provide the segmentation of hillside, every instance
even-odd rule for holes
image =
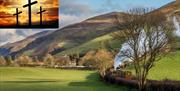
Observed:
[[[0,55],[1,55],[5,56],[10,54],[14,52],[16,52],[22,49],[28,45],[30,43],[36,39],[40,37],[45,36],[53,32],[54,31],[45,31],[38,33],[30,36],[20,41],[13,43],[8,44],[1,46],[0,47]]]
[[[151,68],[148,75],[148,79],[157,80],[162,80],[166,79],[173,80],[180,80],[180,65],[179,67],[180,63],[180,51],[175,51],[177,52],[171,52],[164,57],[158,61],[155,61],[157,62],[153,65],[152,70]],[[128,66],[124,69],[122,70],[131,71],[135,76],[135,71],[134,67],[130,65],[131,66]]]
[[[8,54],[13,56],[22,54],[26,54],[32,56],[42,56],[48,53],[50,53],[54,55],[59,55],[75,53],[83,53],[91,49],[96,49],[100,47],[100,42],[108,40],[112,41],[110,43],[114,48],[118,48],[119,45],[119,48],[121,43],[115,40],[110,40],[112,39],[110,35],[112,32],[116,31],[114,21],[117,14],[120,18],[121,23],[126,23],[123,20],[122,16],[126,15],[126,13],[118,12],[113,12],[111,13],[110,13],[94,17],[91,18],[81,22],[67,26],[61,29],[57,30],[50,34],[39,37],[27,43],[18,49],[19,50],[13,51],[8,51],[4,54]],[[164,6],[149,13],[151,13],[162,12],[167,15],[170,20],[171,22],[173,18],[175,15],[177,19],[179,22],[180,20],[179,13],[180,3],[179,1],[175,1]],[[16,49],[18,48],[14,47],[21,43],[24,44],[21,42],[17,43],[11,44],[6,45],[2,47],[0,47],[0,53],[4,53],[4,50],[9,50],[10,46]],[[120,44],[115,44],[118,43]]]
[[[169,14],[171,14],[180,8],[180,1],[178,0],[175,1],[161,7],[160,8],[153,11],[152,12],[152,13],[161,12],[168,15]]]
[[[56,54],[60,52],[68,49],[73,48],[82,44],[93,39],[98,37],[112,32],[115,31],[114,26],[114,19],[117,14],[120,15],[124,15],[124,13],[112,12],[114,13],[111,13],[99,16],[89,19],[86,20],[82,22],[65,27],[50,34],[49,35],[40,37],[36,39],[27,45],[27,46],[16,52],[12,52],[11,55],[15,55],[24,53],[33,56],[42,56],[47,53]]]

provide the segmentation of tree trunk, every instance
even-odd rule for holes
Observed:
[[[139,91],[146,91],[146,85],[147,87],[146,80],[141,80],[139,83]]]

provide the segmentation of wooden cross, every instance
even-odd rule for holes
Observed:
[[[42,14],[47,10],[42,10],[42,7],[40,5],[40,11],[36,13],[39,14],[40,14],[40,25],[42,25]]]
[[[22,12],[21,10],[19,13],[18,8],[16,8],[16,13],[12,15],[16,16],[16,25],[19,26],[19,14],[23,13]]]
[[[33,25],[32,24],[32,20],[30,19],[32,19],[31,14],[31,6],[39,2],[36,1],[32,2],[30,1],[32,0],[28,0],[28,4],[24,5],[23,8],[28,7],[29,19],[29,26]]]

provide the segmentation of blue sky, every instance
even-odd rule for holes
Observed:
[[[109,11],[114,11],[114,10],[118,11],[116,10],[121,11],[125,11],[131,8],[136,7],[149,7],[158,8],[164,5],[173,1],[176,1],[174,0],[71,0],[71,2],[82,4],[89,6],[96,10],[103,8],[105,8],[109,7]],[[63,5],[63,2],[62,3]]]
[[[174,0],[60,0],[60,14],[61,18],[60,23],[60,27],[63,27],[70,24],[82,21],[88,18],[99,15],[103,14],[117,11],[118,12],[125,12],[130,9],[136,7],[156,8],[157,8],[161,7],[171,2],[176,1]]]
[[[125,7],[123,6],[127,7],[125,6],[129,4],[144,5],[156,7],[159,7],[173,1],[176,1],[174,0],[76,0],[75,2],[89,5],[95,7],[99,7],[103,4],[105,3],[103,2],[111,1],[112,2],[120,4],[118,5]]]

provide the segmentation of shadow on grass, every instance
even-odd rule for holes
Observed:
[[[48,79],[36,78],[17,78],[17,79],[22,80],[26,80],[30,81],[28,80],[33,81],[39,80],[42,81],[61,81],[58,79]]]
[[[98,74],[96,73],[91,73],[91,74],[87,76],[85,81],[83,82],[71,82],[67,85],[70,86],[96,86],[100,84],[102,84],[102,82],[100,82],[100,78]]]
[[[126,87],[113,84],[113,85],[109,83],[107,83],[103,80],[101,79],[98,73],[91,73],[91,74],[87,76],[85,81],[77,82],[71,82],[67,85],[70,86],[79,87],[83,86],[81,87],[90,87],[95,88],[99,91],[103,90],[106,91],[136,91],[136,90],[132,88],[128,88]]]
[[[40,81],[36,80],[38,81],[3,81],[0,83],[48,83],[57,82],[61,82],[59,81]]]
[[[19,81],[1,81],[1,83],[49,83],[58,82],[62,82],[62,81],[54,79],[41,79],[27,78],[17,78],[21,80]]]

